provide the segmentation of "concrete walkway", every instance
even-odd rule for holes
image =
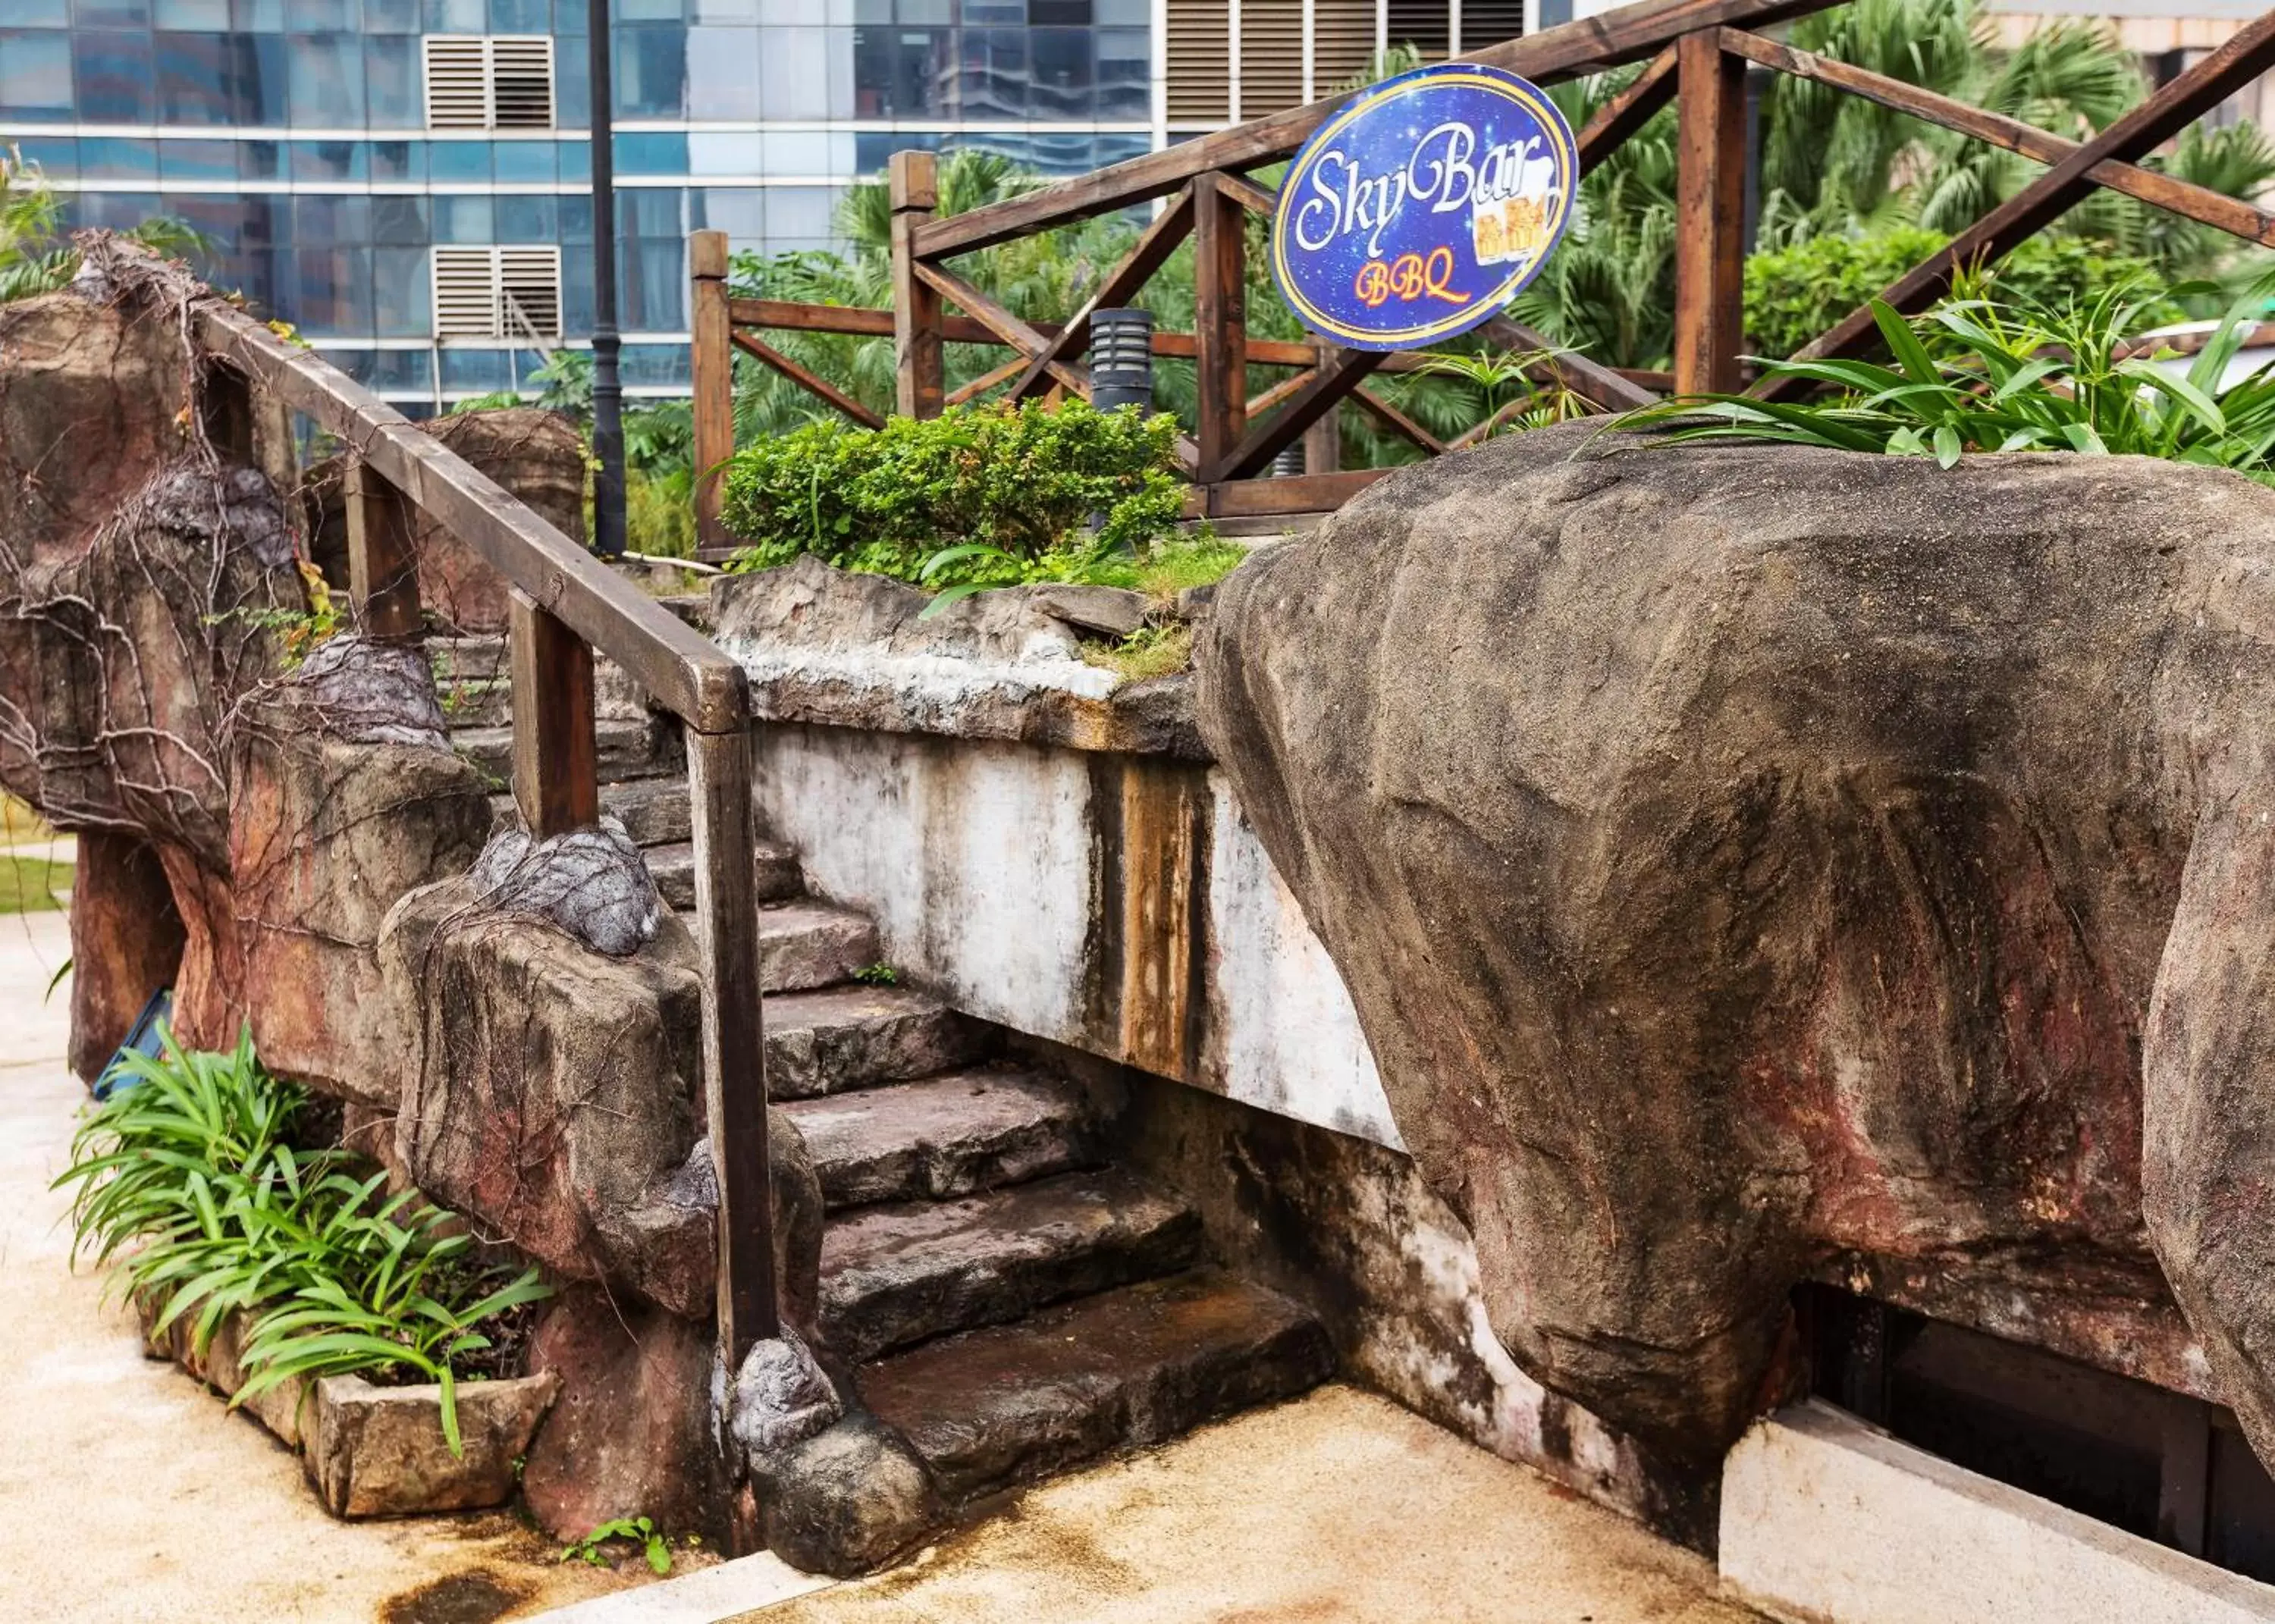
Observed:
[[[68,1624],[186,1619],[330,1624],[488,1624],[577,1605],[578,1624],[1741,1624],[1755,1616],[1718,1601],[1709,1564],[1372,1396],[1342,1386],[1206,1429],[1165,1448],[1058,1480],[893,1573],[746,1611],[810,1584],[767,1557],[596,1601],[634,1579],[556,1563],[555,1548],[506,1514],[355,1525],[332,1522],[306,1490],[296,1459],[171,1366],[142,1360],[129,1316],[102,1303],[100,1280],[70,1270],[63,1201],[46,1187],[63,1165],[84,1090],[64,1069],[67,992],[42,1001],[49,978],[69,953],[64,915],[0,917],[0,1502],[17,1529],[19,1560],[0,1567],[0,1617]]]
[[[529,1616],[631,1582],[601,1571],[559,1565],[556,1550],[507,1513],[359,1525],[333,1522],[308,1492],[297,1458],[170,1365],[142,1360],[130,1316],[102,1300],[99,1279],[70,1271],[64,1200],[46,1187],[67,1160],[69,1139],[86,1091],[65,1069],[68,985],[42,1002],[49,978],[70,953],[64,914],[0,916],[0,1503],[15,1531],[17,1557],[0,1567],[0,1619],[69,1624],[199,1619],[255,1624],[467,1624]]]

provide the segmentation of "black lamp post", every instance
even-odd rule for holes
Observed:
[[[625,548],[625,496],[617,314],[612,132],[612,86],[608,0],[590,0],[588,11],[591,117],[594,316],[593,332],[593,449],[598,466],[594,484],[593,547],[602,557],[621,556]]]

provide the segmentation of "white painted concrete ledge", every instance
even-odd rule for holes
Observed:
[[[1724,1588],[1735,1598],[1795,1624],[2235,1624],[2275,1619],[2275,1590],[1969,1471],[1902,1443],[1839,1410],[1813,1401],[1759,1423],[1726,1459],[1720,1512],[1720,1564]]]

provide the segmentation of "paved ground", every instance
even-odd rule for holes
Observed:
[[[748,1613],[726,1601],[730,1574],[684,1591],[666,1583],[588,1615],[593,1624],[701,1624],[732,1616],[767,1624],[1741,1624],[1753,1616],[1716,1601],[1708,1564],[1372,1396],[1340,1386],[1049,1485],[896,1572]],[[487,1624],[567,1606],[626,1582],[556,1563],[554,1548],[504,1514],[346,1526],[327,1517],[306,1489],[296,1459],[170,1366],[142,1360],[127,1316],[102,1304],[100,1281],[69,1271],[62,1201],[45,1188],[63,1163],[82,1089],[64,1069],[65,993],[43,1004],[41,994],[67,952],[64,915],[0,917],[0,1503],[14,1526],[18,1560],[0,1566],[0,1617],[70,1624],[185,1619],[329,1624]],[[752,1564],[742,1597],[782,1595],[791,1576]]]
[[[940,1546],[925,1560],[893,1573],[743,1615],[746,1624],[1760,1624],[1756,1615],[1715,1600],[1712,1566],[1523,1469],[1465,1444],[1381,1398],[1334,1386],[1304,1399],[1204,1430],[1166,1448],[1056,1482],[1024,1497],[1009,1514]]]
[[[69,1272],[62,1201],[45,1188],[64,1161],[82,1088],[64,1069],[67,987],[44,1004],[42,993],[68,952],[64,915],[0,916],[0,1504],[15,1532],[17,1557],[0,1567],[0,1618],[68,1624],[201,1619],[260,1624],[472,1624],[525,1616],[613,1588],[611,1576],[557,1564],[556,1549],[503,1514],[353,1526],[331,1521],[305,1486],[298,1460],[171,1366],[142,1360],[128,1316],[102,1303],[99,1280]]]

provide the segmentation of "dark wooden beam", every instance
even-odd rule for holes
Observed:
[[[958,306],[1004,343],[1032,358],[1042,354],[1049,346],[1050,337],[959,276],[942,267],[919,261],[914,265],[915,276],[941,298]],[[1058,385],[1087,398],[1090,387],[1086,371],[1064,361],[1047,362],[1047,374]]]
[[[1195,276],[1198,466],[1207,478],[1226,477],[1215,472],[1241,444],[1246,430],[1246,232],[1244,211],[1237,198],[1225,189],[1219,176],[1212,173],[1197,177],[1192,187],[1196,238]]]
[[[510,594],[510,622],[513,717],[511,760],[513,794],[533,840],[541,840],[593,824],[599,817],[593,654],[590,646],[518,587]]]
[[[1028,358],[1020,353],[1005,362],[950,391],[946,397],[947,406],[953,407],[965,404],[995,388],[1022,375],[1030,365]]]
[[[1189,186],[1179,192],[1068,321],[1030,363],[1009,393],[1009,399],[1018,402],[1041,389],[1052,363],[1080,356],[1089,346],[1091,316],[1097,309],[1123,306],[1139,292],[1194,227],[1193,194]]]
[[[1188,498],[1185,511],[1189,517],[1240,518],[1334,511],[1368,486],[1394,470],[1364,469],[1304,476],[1237,480],[1195,486]]]
[[[1718,33],[1704,31],[1685,35],[1678,43],[1680,80],[1674,371],[1679,393],[1735,392],[1739,387],[1742,331],[1743,210],[1747,156],[1743,60],[1722,52]]]
[[[1926,122],[2046,164],[2059,163],[2077,151],[2079,143],[2021,121],[1866,70],[1735,30],[1722,31],[1724,50],[1780,72],[1837,88]],[[2084,175],[2094,184],[2197,221],[2261,245],[2275,247],[2275,216],[2244,200],[2112,157],[2093,165]]]
[[[1213,466],[1204,458],[1205,482],[1212,484],[1255,475],[1285,448],[1296,441],[1320,416],[1342,402],[1379,366],[1383,352],[1337,350],[1331,359],[1322,363],[1308,384],[1270,421],[1248,434],[1230,454]]]
[[[729,268],[729,243],[725,232],[708,230],[693,233],[690,239],[692,335],[692,458],[696,477],[695,502],[699,546],[725,545],[730,539],[720,518],[721,495],[719,469],[733,453],[733,329],[726,282]]]
[[[1251,419],[1260,419],[1306,388],[1316,375],[1316,368],[1296,374],[1251,397],[1246,404],[1246,415]]]
[[[1578,166],[1583,176],[1625,141],[1674,98],[1677,88],[1678,49],[1671,44],[1659,52],[1638,77],[1596,111],[1576,136]]]
[[[994,205],[926,223],[916,233],[916,250],[927,260],[952,256],[1166,195],[1202,174],[1218,170],[1243,172],[1287,158],[1348,99],[1339,95],[1129,160]],[[1652,57],[1682,34],[1723,26],[1765,26],[1825,8],[1838,0],[1644,0],[1470,54],[1462,59],[1506,68],[1538,83],[1551,84]]]
[[[1364,388],[1353,389],[1351,398],[1355,404],[1392,431],[1432,457],[1443,455],[1449,448],[1447,444],[1398,408]]]
[[[407,500],[375,470],[359,459],[348,465],[345,499],[350,569],[350,593],[358,629],[367,639],[404,640],[418,638],[422,628],[414,533],[415,513]]]
[[[2105,160],[2133,160],[2181,133],[2189,124],[2275,65],[2275,11],[2252,20],[2214,51],[2063,158],[2029,185],[1885,288],[1878,298],[1901,313],[1914,313],[1943,295],[1963,267],[1998,260],[2072,208],[2096,185],[2090,172]],[[1797,359],[1848,355],[1868,344],[1878,327],[1868,304],[1795,352]],[[1756,393],[1774,397],[1800,386],[1797,380],[1773,379],[1758,385]]]
[[[733,345],[827,403],[844,415],[869,428],[881,427],[885,419],[790,358],[741,329],[735,329],[731,336]]]
[[[944,360],[940,296],[921,279],[914,235],[920,225],[932,217],[937,207],[936,158],[933,153],[903,150],[891,154],[889,168],[890,242],[897,410],[902,416],[923,419],[937,418],[944,404]]]

